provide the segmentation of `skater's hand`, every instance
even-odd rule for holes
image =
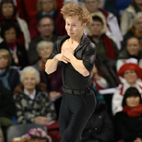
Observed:
[[[74,49],[71,47],[69,47],[64,49],[63,48],[62,53],[65,57],[70,59],[70,56],[74,54]]]
[[[59,54],[58,54],[53,58],[56,60],[61,61],[67,64],[67,63],[71,61],[61,53]]]

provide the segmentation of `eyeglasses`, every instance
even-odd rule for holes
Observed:
[[[40,25],[40,27],[45,28],[46,27],[50,27],[54,25],[52,24],[43,24],[45,25]]]
[[[91,24],[91,27],[101,27],[103,25],[101,24]]]
[[[95,0],[91,1],[86,1],[85,3],[86,5],[95,4],[97,1],[98,3],[98,0]]]

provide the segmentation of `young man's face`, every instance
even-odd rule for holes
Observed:
[[[96,36],[100,36],[102,34],[103,24],[101,22],[97,21],[93,21],[90,27],[89,28],[90,31],[92,35]]]
[[[97,12],[99,7],[99,0],[85,0],[85,3],[86,7],[90,13]]]
[[[66,21],[65,28],[67,32],[67,33],[71,38],[75,38],[79,36],[80,34],[84,32],[84,29],[86,25],[85,22],[83,25],[82,23],[77,16],[68,16],[70,17],[66,17],[65,20]]]

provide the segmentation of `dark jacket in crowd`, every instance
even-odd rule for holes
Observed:
[[[82,134],[81,142],[113,142],[114,138],[113,132],[113,128],[112,123],[107,112],[102,105],[99,105],[98,107],[91,117],[88,121],[88,122]]]
[[[13,100],[13,96],[12,92],[8,90],[0,85],[0,117],[5,117],[11,119],[16,113],[16,108]]]
[[[13,67],[8,67],[4,72],[0,73],[0,87],[3,87],[8,89],[9,90],[13,91],[16,86],[20,83],[19,75],[19,71],[18,73],[17,69],[11,68]]]
[[[126,142],[132,142],[138,137],[142,138],[142,115],[138,117],[131,117],[126,114],[126,112],[118,112],[115,117],[115,123],[116,133],[118,137],[119,141],[121,139],[122,141],[122,139]]]

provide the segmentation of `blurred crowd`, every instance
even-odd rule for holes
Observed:
[[[54,45],[59,36],[63,36],[66,35],[65,22],[60,10],[62,6],[70,2],[74,2],[87,8],[92,17],[92,24],[88,27],[85,28],[84,33],[96,46],[96,60],[90,78],[92,82],[92,87],[95,92],[97,100],[97,106],[95,111],[86,125],[81,137],[80,142],[142,142],[142,0],[0,0],[0,126],[6,142],[7,133],[7,129],[13,125],[34,123],[37,124],[41,124],[49,128],[49,124],[56,123],[56,129],[52,129],[49,134],[51,137],[53,142],[59,142],[61,138],[59,132],[58,120],[60,105],[62,98],[62,84],[61,65],[59,62],[57,71],[49,75],[45,71],[45,63],[54,49]]]

